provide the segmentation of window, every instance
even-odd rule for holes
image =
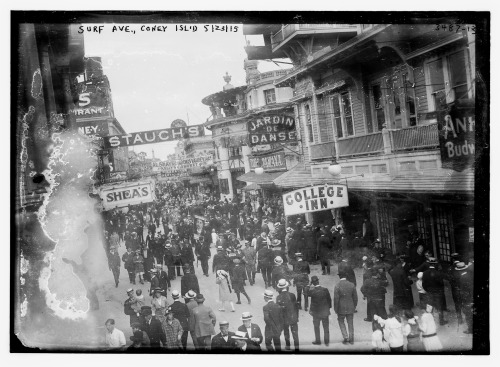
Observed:
[[[228,194],[230,193],[229,188],[229,180],[227,179],[219,179],[219,183],[220,193],[223,194]]]
[[[275,89],[274,88],[272,89],[264,90],[265,104],[268,105],[266,104],[276,103]]]
[[[248,97],[248,109],[252,109],[253,108],[252,103],[252,97],[250,94]]]
[[[387,88],[389,88],[389,103],[388,105],[391,117],[391,128],[401,129],[403,126],[401,111],[401,101],[400,97],[401,91],[398,75],[394,75],[387,80]]]
[[[310,107],[311,106],[307,105],[305,107],[306,126],[308,133],[308,141],[310,142],[314,142],[313,130],[312,125],[312,121]]]
[[[430,101],[430,110],[438,110],[443,109],[445,105],[459,99],[473,98],[469,88],[470,82],[467,67],[467,50],[462,50],[447,55],[427,63],[426,67],[428,90]]]
[[[340,94],[337,94],[332,97],[333,120],[335,132],[338,138],[354,135],[353,117],[352,113],[350,93],[346,91]]]
[[[372,86],[372,103],[373,115],[376,121],[375,125],[378,131],[382,130],[385,123],[385,114],[383,100],[382,95],[381,84],[376,84]]]
[[[229,147],[228,153],[230,158],[241,157],[242,153],[242,147],[240,146],[236,146],[238,147]]]
[[[410,85],[407,72],[403,76],[404,95],[405,101],[405,113],[409,122],[409,126],[417,126],[417,119],[415,99],[415,89]]]

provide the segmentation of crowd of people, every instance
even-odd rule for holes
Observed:
[[[302,217],[285,219],[281,197],[259,198],[257,206],[249,198],[219,201],[212,197],[195,199],[179,187],[166,184],[157,186],[156,202],[106,213],[105,232],[109,266],[118,288],[121,262],[128,273],[130,285],[150,283],[149,296],[151,300],[147,305],[141,290],[128,289],[123,311],[129,317],[133,335],[127,351],[134,352],[157,350],[187,350],[188,333],[196,350],[246,351],[281,351],[281,334],[285,340],[285,350],[291,350],[292,342],[295,352],[300,348],[298,324],[299,310],[303,309],[311,315],[315,338],[313,345],[330,344],[329,320],[333,307],[345,345],[355,344],[353,319],[358,302],[358,288],[367,305],[366,321],[372,323],[372,350],[379,352],[402,352],[405,344],[407,351],[438,351],[442,349],[433,315],[437,311],[440,326],[446,324],[444,313],[447,309],[444,289],[444,279],[450,283],[458,323],[463,323],[462,312],[467,326],[466,333],[472,333],[473,295],[473,255],[452,254],[452,267],[440,266],[413,226],[409,226],[406,252],[394,256],[385,250],[369,229],[349,237],[342,225],[310,225]],[[211,307],[205,305],[204,290],[200,288],[194,265],[195,261],[201,263],[202,276],[213,276],[219,288],[219,312],[236,312],[231,294],[236,294],[238,304],[252,302],[245,288],[248,282],[252,287],[256,282],[256,275],[260,274],[264,283],[263,296],[265,303],[263,310],[265,326],[252,323],[252,313],[242,313],[242,325],[232,333],[226,320],[219,321],[220,333],[216,334],[216,317]],[[321,286],[319,276],[310,276],[312,265],[321,265],[322,275],[330,275],[332,262],[336,262],[339,279],[333,290],[333,299],[328,288]],[[106,321],[106,342],[109,347],[123,350],[126,345],[122,331],[115,328],[113,318]],[[390,276],[392,280],[393,298],[386,312],[386,295]],[[361,285],[357,284],[354,268],[362,268],[363,280]],[[181,276],[180,290],[171,290],[171,281]],[[419,299],[414,301],[412,287],[417,287]],[[118,251],[123,243],[126,251],[120,258]],[[171,305],[166,299],[169,293],[174,301]],[[320,324],[324,329],[321,341]],[[289,290],[295,286],[296,295]],[[208,262],[212,258],[211,270]]]

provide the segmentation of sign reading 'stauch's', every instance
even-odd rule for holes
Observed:
[[[268,115],[256,118],[247,124],[249,135],[249,141],[251,145],[263,145],[281,142],[296,141],[297,137],[295,129],[295,121],[294,117],[286,115]]]

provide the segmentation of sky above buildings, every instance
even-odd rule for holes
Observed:
[[[227,72],[232,76],[231,83],[234,87],[246,84],[243,63],[246,56],[244,49],[247,39],[254,45],[264,44],[261,36],[243,36],[241,24],[227,25],[232,27],[233,32],[213,31],[211,26],[197,25],[197,30],[180,31],[175,29],[175,25],[171,24],[163,31],[149,31],[141,24],[129,24],[129,29],[136,33],[113,30],[113,24],[106,24],[100,32],[88,32],[85,24],[84,31],[86,56],[98,56],[102,58],[103,69],[109,80],[111,87],[115,116],[127,133],[165,128],[170,127],[171,122],[176,119],[182,119],[190,125],[202,124],[211,116],[209,108],[200,102],[203,98],[222,89],[225,84],[223,77]],[[156,158],[165,159],[167,155],[173,153],[177,141],[144,145],[131,148],[137,152],[145,151],[151,158],[153,149]],[[258,68],[262,72],[291,67],[288,65],[261,61]]]

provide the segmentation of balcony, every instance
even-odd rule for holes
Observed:
[[[390,130],[391,142],[392,151],[400,151],[433,148],[439,146],[438,129],[437,124],[418,126],[397,130]]]
[[[340,157],[344,157],[364,155],[383,153],[384,147],[382,134],[383,133],[379,132],[371,134],[346,138],[338,140],[339,154]]]
[[[275,52],[286,43],[298,35],[336,33],[353,32],[357,33],[358,29],[358,24],[287,24],[280,30],[271,36],[272,51]]]
[[[261,84],[267,81],[268,82],[272,82],[276,79],[280,78],[286,75],[291,69],[287,69],[285,70],[278,70],[262,73],[254,78],[252,84]]]

